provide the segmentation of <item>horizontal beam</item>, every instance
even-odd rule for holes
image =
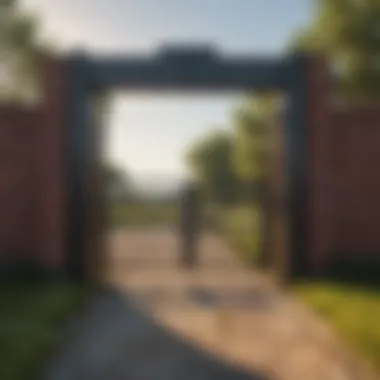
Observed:
[[[174,57],[164,56],[149,58],[130,57],[126,58],[119,57],[102,59],[91,59],[93,80],[97,86],[108,88],[162,90],[245,90],[265,88],[283,88],[283,74],[286,64],[280,59],[241,58],[237,59],[223,58],[213,56],[199,57]]]

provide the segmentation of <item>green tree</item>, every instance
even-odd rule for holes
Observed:
[[[187,162],[193,173],[203,186],[207,197],[215,202],[223,204],[231,202],[235,199],[238,185],[236,176],[233,169],[231,157],[233,146],[233,136],[226,132],[219,130],[215,130],[202,137],[199,140],[192,144],[187,153]]]
[[[376,0],[321,0],[315,3],[314,18],[311,25],[299,31],[291,42],[291,49],[300,51],[325,54],[333,63],[337,77],[336,88],[338,94],[347,100],[364,101],[371,99],[378,99],[380,95],[380,1]]]
[[[132,194],[131,181],[126,171],[110,163],[103,164],[105,187],[106,185],[106,195],[109,200],[116,200],[114,201],[123,200],[127,200],[131,198]]]
[[[256,202],[256,195],[260,196],[267,181],[268,173],[268,168],[271,151],[271,138],[274,129],[278,123],[279,113],[280,109],[279,104],[279,98],[276,93],[270,92],[253,94],[235,111],[232,123],[236,136],[234,146],[233,164],[235,172],[240,179],[246,183],[247,191],[251,192],[252,200]]]
[[[38,19],[23,11],[16,0],[0,0],[0,100],[24,102],[33,101],[38,97],[40,89],[40,61],[43,55],[47,50],[47,44],[39,43],[38,32]]]
[[[269,225],[270,188],[269,184],[271,172],[270,167],[272,151],[273,136],[279,124],[279,118],[281,109],[279,101],[281,100],[277,93],[269,91],[253,94],[246,98],[245,102],[234,112],[233,125],[236,135],[234,147],[233,167],[239,179],[244,185],[244,200],[248,201],[249,211],[245,214],[252,218],[246,239],[253,238],[254,244],[249,245],[251,252],[246,253],[256,258],[256,262],[262,264],[266,263],[268,238],[267,230]]]

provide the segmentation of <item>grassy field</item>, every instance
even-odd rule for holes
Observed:
[[[42,367],[49,355],[59,342],[60,336],[60,329],[68,318],[74,313],[89,294],[89,290],[75,285],[52,283],[37,283],[24,281],[23,283],[9,282],[1,284],[0,293],[0,379],[9,380],[36,380],[41,378]]]
[[[254,264],[260,252],[260,221],[258,212],[251,207],[241,206],[235,206],[227,208],[205,207],[202,222],[204,227],[216,228],[235,249],[248,264]],[[114,226],[138,226],[161,225],[177,225],[179,218],[179,204],[174,203],[142,202],[138,203],[110,204],[108,208],[108,217],[109,225]]]
[[[260,217],[258,211],[250,207],[241,206],[239,207],[234,207],[223,210],[220,215],[220,221],[221,225],[220,230],[228,243],[240,254],[242,259],[249,265],[254,265],[258,260],[260,253],[261,240],[260,227]]]
[[[380,290],[361,288],[351,286],[328,283],[319,284],[315,283],[305,283],[296,285],[294,289],[304,302],[331,323],[340,336],[363,357],[368,358],[379,371],[380,369]]]
[[[144,202],[139,203],[120,203],[110,204],[108,208],[108,221],[110,226],[137,226],[158,225],[167,224],[171,225],[177,223],[178,219],[178,205],[174,203]]]

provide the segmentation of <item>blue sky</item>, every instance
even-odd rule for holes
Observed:
[[[91,53],[102,54],[109,52],[152,52],[167,42],[209,43],[225,54],[253,52],[269,54],[281,52],[294,32],[308,22],[312,15],[312,0],[25,0],[20,3],[39,15],[42,22],[41,33],[63,51],[84,47]],[[231,108],[239,101],[242,95],[189,97],[176,95],[162,96],[158,95],[141,97],[128,93],[119,92],[107,115],[107,157],[121,165],[128,167],[131,172],[146,175],[163,172],[170,176],[182,176],[186,172],[182,158],[184,149],[191,140],[210,128],[227,125]]]

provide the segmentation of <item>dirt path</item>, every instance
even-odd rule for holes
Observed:
[[[257,274],[243,268],[227,248],[217,237],[210,234],[203,236],[201,244],[200,268],[189,273],[178,268],[177,243],[173,230],[159,228],[140,230],[118,231],[110,237],[112,257],[110,270],[114,291],[95,300],[91,311],[87,312],[64,348],[51,367],[48,380],[90,380],[201,379],[365,380],[374,378],[339,343],[330,329],[319,321],[301,304],[281,292]]]

